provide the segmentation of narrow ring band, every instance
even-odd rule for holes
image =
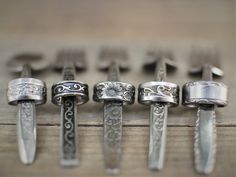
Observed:
[[[19,101],[34,101],[36,105],[43,104],[46,102],[47,96],[47,91],[45,82],[42,81],[38,79],[32,78],[19,78],[17,79],[11,80],[8,85],[7,96],[8,100],[8,104],[13,105],[17,105]]]
[[[197,81],[199,82],[194,82],[188,83],[183,86],[183,99],[182,104],[186,106],[193,107],[194,107],[200,104],[212,104],[222,107],[226,106],[228,101],[227,99],[228,95],[228,89],[226,85],[222,83],[211,81]]]
[[[88,85],[84,83],[75,81],[62,81],[52,86],[52,103],[59,106],[61,105],[62,97],[75,96],[76,96],[76,101],[77,105],[80,105],[85,103],[88,102],[89,98],[89,96]]]
[[[138,94],[138,100],[140,104],[149,105],[153,103],[157,103],[157,102],[169,104],[167,105],[172,106],[177,106],[179,103],[179,87],[177,84],[166,82],[154,81],[150,81],[152,82],[147,82],[139,85]]]
[[[128,83],[120,82],[109,81],[105,81],[99,83],[94,86],[94,93],[93,97],[94,101],[102,103],[104,103],[104,101],[119,101],[123,102],[124,105],[129,105],[134,103],[135,97],[135,87],[132,85]]]

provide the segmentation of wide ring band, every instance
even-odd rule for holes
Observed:
[[[88,85],[84,83],[75,81],[62,81],[52,86],[52,103],[59,106],[61,105],[62,97],[75,96],[77,105],[80,105],[85,103],[89,100],[89,96]]]
[[[135,99],[135,87],[132,85],[128,83],[120,82],[108,81],[104,81],[106,82],[101,82],[95,85],[94,88],[94,93],[93,97],[94,101],[104,103],[104,101],[121,101],[125,105],[133,104]]]
[[[194,82],[188,83],[183,86],[183,105],[191,107],[194,107],[200,104],[212,104],[216,105],[220,107],[223,107],[227,105],[227,103],[228,89],[226,85],[222,83],[211,81],[197,81],[199,82]]]
[[[152,82],[147,82],[139,85],[138,94],[138,100],[140,104],[149,105],[153,103],[157,103],[157,102],[161,103],[165,103],[169,105],[170,106],[177,106],[179,103],[179,86],[176,84],[167,82],[151,81]]]
[[[8,85],[7,96],[8,100],[8,104],[13,105],[17,105],[19,101],[34,101],[36,105],[43,104],[46,102],[47,92],[46,86],[45,82],[42,81],[34,78],[20,78],[12,80],[11,80]]]

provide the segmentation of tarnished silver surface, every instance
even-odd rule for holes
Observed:
[[[123,107],[122,102],[118,102],[114,101],[115,102],[109,101],[104,104],[104,144],[103,142],[104,150],[104,157],[106,170],[108,174],[116,174],[119,172],[120,166],[121,157],[122,149],[121,151],[122,135],[122,121]]]
[[[22,72],[21,77],[23,78],[15,79],[9,82],[7,94],[8,102],[11,105],[18,105],[17,128],[17,137],[19,153],[20,158],[23,164],[31,164],[34,162],[36,151],[36,114],[35,105],[40,104],[44,104],[46,101],[47,94],[45,82],[31,77],[31,73],[33,69],[33,71],[38,71],[46,68],[45,62],[42,68],[35,68],[31,68],[31,65],[27,62],[32,62],[32,61],[41,59],[41,55],[25,54],[17,56],[8,62],[8,66],[11,71],[16,72]]]
[[[17,105],[19,101],[24,101],[28,100],[31,101],[33,100],[36,105],[39,104],[44,104],[46,101],[46,83],[38,79],[32,78],[19,78],[17,79],[11,80],[8,85],[8,89],[7,93],[8,103],[11,105]]]
[[[73,80],[69,80],[67,81],[65,80],[63,81],[53,85],[52,88],[52,102],[56,105],[62,105],[62,98],[64,97],[75,96],[76,98],[76,104],[79,105],[86,103],[89,99],[88,94],[88,85],[84,83]]]
[[[103,103],[107,101],[118,101],[123,102],[124,105],[134,104],[134,99],[135,87],[132,85],[127,83],[115,81],[105,81],[95,85],[94,89],[94,93],[95,93],[93,98],[95,101]]]
[[[69,97],[63,97],[62,99],[61,112],[61,147],[60,152],[61,150],[61,159],[60,161],[61,165],[66,166],[75,166],[79,164],[78,156],[77,137],[77,123],[76,118],[77,120],[77,115],[76,98],[72,96],[73,97],[67,96]]]
[[[190,73],[199,73],[200,69],[202,73],[202,81],[194,82],[185,84],[183,88],[183,105],[190,106],[197,106],[198,110],[195,128],[194,143],[194,148],[195,168],[197,172],[205,174],[209,174],[213,171],[215,163],[216,145],[216,120],[215,107],[222,107],[227,105],[228,89],[224,84],[212,81],[213,75],[223,76],[223,72],[216,72],[221,70],[218,64],[218,57],[213,57],[216,56],[211,53],[200,53],[202,54],[196,53],[194,54],[198,56],[191,57],[199,59],[200,64],[196,65],[195,68],[191,68]],[[205,63],[201,63],[204,59]]]
[[[159,170],[163,169],[165,156],[166,139],[168,106],[177,106],[179,103],[179,86],[173,83],[165,82],[166,78],[166,73],[167,73],[166,69],[167,65],[175,66],[173,60],[171,53],[158,51],[159,52],[149,52],[148,55],[151,60],[144,67],[150,67],[155,66],[155,76],[154,81],[144,83],[139,85],[139,90],[138,96],[139,96],[138,100],[140,104],[150,105],[150,133],[149,148],[148,163],[148,167],[152,170]]]
[[[105,103],[104,104],[104,157],[106,172],[109,174],[117,174],[120,169],[121,154],[122,130],[122,123],[123,105],[134,104],[135,88],[133,85],[123,82],[119,82],[119,78],[121,65],[118,65],[119,60],[116,60],[120,57],[120,51],[117,52],[119,53],[109,52],[109,55],[104,53],[99,57],[104,57],[104,55],[107,57],[104,65],[101,69],[108,69],[104,66],[109,66],[108,71],[109,69],[108,76],[108,81],[100,82],[94,86],[94,95],[93,97],[94,101]],[[117,54],[119,57],[116,58]]]
[[[85,69],[86,64],[85,63],[84,53],[81,53],[81,51],[71,50],[59,52],[54,68],[58,70],[63,70],[63,81],[53,85],[52,88],[52,103],[61,106],[61,126],[60,145],[61,143],[60,152],[60,164],[67,167],[76,166],[79,164],[78,154],[77,129],[77,105],[85,104],[89,100],[88,89],[88,85],[81,82],[75,81],[75,77],[76,69],[78,70]]]

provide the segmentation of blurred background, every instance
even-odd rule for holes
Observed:
[[[140,83],[153,79],[153,75],[142,72],[142,67],[147,50],[162,47],[168,48],[173,54],[179,68],[175,74],[169,76],[168,80],[182,85],[187,82],[196,79],[188,76],[187,72],[189,68],[189,54],[193,46],[216,48],[220,52],[222,67],[225,72],[225,77],[221,80],[229,86],[231,91],[230,104],[227,108],[219,110],[217,119],[218,133],[218,145],[217,162],[215,170],[211,176],[218,177],[232,177],[236,175],[236,128],[236,112],[234,106],[236,102],[235,94],[236,34],[236,0],[201,0],[197,1],[191,0],[102,0],[42,0],[38,1],[32,0],[12,0],[6,1],[0,0],[0,81],[1,89],[0,96],[5,99],[0,100],[0,177],[57,176],[80,176],[85,177],[104,176],[102,149],[102,106],[94,103],[91,98],[89,103],[79,108],[78,120],[79,128],[79,141],[81,164],[80,168],[64,169],[59,166],[59,109],[52,105],[50,101],[50,88],[53,83],[61,80],[61,75],[50,70],[34,76],[47,81],[49,93],[48,103],[38,108],[38,148],[36,161],[33,165],[28,167],[21,164],[18,157],[16,138],[16,108],[8,106],[6,100],[6,89],[8,81],[16,77],[10,73],[6,67],[6,62],[15,55],[24,52],[38,52],[44,54],[44,58],[52,65],[59,50],[68,48],[81,49],[85,50],[88,67],[87,71],[78,74],[78,79],[90,85],[90,97],[92,98],[93,84],[106,79],[106,75],[96,70],[96,61],[102,47],[121,47],[128,51],[129,57],[130,71],[121,75],[122,80],[132,83],[136,86]],[[150,172],[147,168],[148,129],[148,108],[135,103],[132,107],[125,109],[124,124],[123,155],[122,168],[120,176],[134,177],[160,176],[181,177],[201,176],[194,171],[192,150],[193,136],[193,128],[196,112],[182,107],[170,111],[168,122],[168,134],[167,153],[165,169],[160,172]]]

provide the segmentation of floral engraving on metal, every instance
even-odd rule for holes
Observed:
[[[62,115],[63,113],[62,126],[63,126],[62,131],[63,140],[62,144],[63,148],[62,147],[63,153],[63,159],[73,159],[77,158],[76,155],[76,144],[75,140],[76,132],[75,133],[76,119],[74,110],[75,108],[74,99],[71,99],[70,97],[67,97],[63,98],[64,105],[63,103],[63,108]]]
[[[122,103],[108,103],[107,105],[106,103],[104,110],[106,110],[104,113],[104,128],[105,126],[104,132],[104,136],[106,143],[107,141],[106,145],[107,145],[111,148],[117,146],[115,147],[119,147],[121,142],[121,137],[122,133],[121,128],[122,130]]]
[[[95,87],[94,96],[94,100],[97,101],[105,100],[110,99],[117,99],[117,101],[122,101],[127,102],[130,104],[134,102],[134,98],[135,88],[130,84],[126,84],[128,83],[109,81],[110,82],[105,81],[107,82],[102,82],[97,84]]]

